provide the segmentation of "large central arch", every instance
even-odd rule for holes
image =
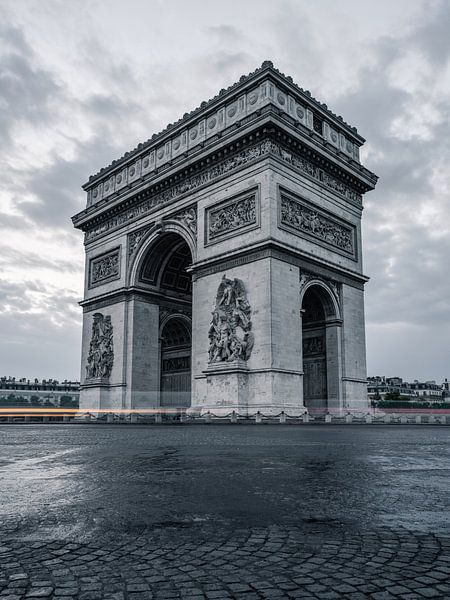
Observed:
[[[155,309],[149,315],[148,322],[141,322],[141,330],[136,332],[140,339],[150,339],[146,345],[140,345],[134,352],[148,353],[148,360],[143,362],[142,357],[135,356],[136,361],[141,362],[150,373],[143,377],[144,384],[140,392],[141,398],[152,398],[151,405],[169,408],[188,408],[191,404],[192,324],[192,280],[189,268],[193,261],[190,240],[182,231],[170,228],[150,231],[137,253],[136,260],[130,270],[133,289]],[[147,327],[152,327],[152,334],[144,335]],[[156,314],[157,312],[157,326],[154,324]]]

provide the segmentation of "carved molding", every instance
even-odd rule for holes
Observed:
[[[120,247],[119,247],[100,256],[90,259],[89,266],[89,287],[94,287],[108,282],[109,281],[120,278]]]
[[[132,258],[133,258],[137,251],[141,241],[152,227],[153,223],[147,226],[130,233],[128,236],[128,261],[130,262]]]
[[[259,207],[258,190],[254,190],[249,193],[241,194],[239,196],[219,203],[206,209],[205,221],[206,227],[206,244],[214,243],[231,236],[237,232],[240,233],[244,230],[252,229],[259,226],[260,215],[259,214]]]
[[[86,232],[86,242],[106,233],[110,230],[120,226],[134,218],[138,217],[151,211],[157,207],[162,205],[182,195],[190,192],[216,179],[268,154],[271,142],[268,139],[258,144],[249,147],[237,154],[219,162],[195,175],[186,178],[181,182],[168,189],[156,194],[133,207],[125,210],[121,213],[113,217],[108,218],[102,223],[94,227]]]
[[[234,90],[233,95],[217,105],[217,100],[225,93],[224,89],[211,101],[202,103],[200,107],[186,115],[176,123],[171,124],[163,131],[138,146],[90,178],[88,184],[88,206],[115,193],[130,185],[138,183],[141,177],[151,173],[192,149],[222,133],[237,122],[256,117],[261,109],[271,106],[284,118],[301,124],[306,128],[319,134],[325,141],[355,160],[359,162],[359,143],[354,138],[355,130],[349,136],[349,127],[340,117],[336,118],[324,104],[320,104],[321,117],[317,110],[319,103],[313,100],[309,92],[305,95],[302,89],[295,85],[291,78],[287,78],[274,68],[269,68],[286,80],[281,85],[278,77],[269,75],[261,81],[255,81],[255,86],[244,91],[239,89],[262,70],[258,69],[248,76],[241,77],[240,81],[230,87],[228,91]],[[332,118],[326,118],[323,114],[324,107]],[[212,112],[209,106],[211,102],[216,104]],[[180,130],[183,121],[187,122],[185,128]],[[286,95],[286,84],[290,89],[290,93]]]
[[[301,292],[308,282],[313,281],[319,281],[325,284],[327,287],[333,294],[339,305],[340,305],[340,292],[341,284],[334,280],[302,269],[299,274],[300,292]]]
[[[168,215],[161,223],[161,229],[163,229],[165,220],[174,220],[179,222],[184,225],[196,236],[197,228],[197,213],[196,206],[192,206],[178,212],[173,215]],[[128,236],[128,249],[127,253],[128,257],[128,263],[130,263],[139,248],[141,241],[154,226],[156,224],[152,223],[151,224],[132,232]]]
[[[251,314],[251,308],[248,302],[245,287],[242,281],[236,278],[232,280],[223,275],[222,280],[218,288],[214,309],[208,334],[209,340],[209,363],[221,363],[239,360],[246,361],[250,357],[254,343],[254,335],[252,331]]]
[[[313,205],[302,199],[295,199],[280,190],[280,225],[284,226],[291,230],[305,234],[355,259],[355,227],[351,225],[346,225],[342,223],[335,218],[321,210],[316,209]]]
[[[305,158],[284,148],[273,140],[266,139],[212,165],[161,192],[156,193],[131,207],[125,209],[117,215],[107,217],[100,223],[86,230],[85,241],[88,242],[101,236],[141,216],[149,213],[169,202],[212,182],[249,164],[269,155],[273,156],[295,168],[304,175],[324,185],[345,198],[360,205],[361,201],[361,195],[350,187]]]
[[[192,315],[191,311],[181,308],[160,307],[159,314],[159,322],[160,328],[169,316],[176,315],[182,315],[186,317],[191,321],[192,319]]]
[[[325,186],[338,193],[348,200],[361,204],[362,200],[361,195],[346,184],[302,156],[272,141],[272,146],[270,149],[270,153],[298,170],[303,174],[325,185]]]
[[[113,328],[110,316],[105,316],[101,313],[95,313],[93,317],[92,332],[89,351],[86,368],[86,380],[104,380],[109,378],[112,370],[114,360],[113,339]]]

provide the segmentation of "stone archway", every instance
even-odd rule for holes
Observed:
[[[172,315],[161,328],[161,358],[160,362],[161,368],[160,401],[160,405],[164,407],[181,407],[188,408],[191,404],[191,365],[192,345],[191,324],[188,319],[179,315]]]
[[[136,342],[134,352],[147,353],[148,359],[145,368],[151,376],[143,378],[157,406],[177,408],[188,408],[191,404],[192,289],[192,279],[189,269],[192,263],[192,254],[186,239],[175,231],[161,231],[156,235],[149,239],[140,253],[139,261],[135,267],[134,288],[146,303],[154,308],[151,316],[152,322],[142,320],[140,328],[135,334]],[[152,327],[152,333],[146,333],[148,327]],[[149,340],[144,346],[143,340]]]
[[[340,330],[341,320],[339,319],[338,308],[330,290],[321,282],[312,282],[304,292],[302,300],[302,343],[303,365],[303,394],[305,406],[313,412],[334,409],[339,409],[341,396],[340,349]]]

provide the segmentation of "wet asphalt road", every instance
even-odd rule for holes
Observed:
[[[162,524],[188,524],[198,522],[212,522],[222,527],[265,526],[272,524],[300,524],[313,520],[344,525],[352,529],[387,525],[450,533],[450,429],[437,427],[345,426],[175,426],[19,425],[0,427],[0,505],[3,518],[18,525],[16,535],[87,538],[97,535],[129,533]]]
[[[28,597],[58,597],[58,576],[65,580],[64,559],[75,553],[73,595],[63,596],[86,600],[97,598],[249,598],[418,598],[427,597],[450,598],[450,428],[437,426],[221,425],[155,426],[110,425],[38,425],[0,425],[0,531],[13,571],[25,572],[27,585],[22,594],[10,594],[12,600]],[[155,582],[154,568],[163,569],[160,562],[148,561],[148,578],[130,590],[124,574],[111,588],[112,574],[94,589],[83,589],[79,577],[109,571],[97,563],[101,555],[120,547],[135,548],[136,543],[148,557],[165,549],[164,560],[184,565],[179,586],[165,578]],[[343,557],[352,590],[340,591],[327,568],[339,563],[330,556],[330,547]],[[32,594],[29,571],[37,564],[46,566],[48,560],[47,594]],[[251,566],[237,566],[240,579],[226,582],[233,551],[240,559],[247,555]],[[318,562],[302,583],[293,580],[297,563],[306,569],[307,558]],[[419,562],[409,576],[412,585],[394,593],[398,581],[407,581],[402,573],[415,556]],[[205,568],[206,575],[193,574],[191,593],[180,587],[189,569]],[[27,562],[18,567],[17,556],[38,541]],[[369,570],[358,587],[356,583],[365,551]],[[255,558],[267,560],[268,554],[278,566],[255,569]],[[384,584],[367,583],[379,571],[370,564],[384,567]],[[93,556],[90,569],[76,562],[82,553]],[[208,547],[213,554],[200,560],[202,547]],[[258,590],[255,583],[266,578],[270,583]],[[232,585],[250,586],[247,591],[233,590]],[[424,572],[430,581],[416,581]],[[327,576],[328,585],[316,579]],[[15,580],[3,579],[5,587]],[[184,547],[182,557],[175,552]]]

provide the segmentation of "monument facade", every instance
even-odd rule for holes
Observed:
[[[86,263],[80,406],[82,410],[171,408],[198,414],[275,414],[299,415],[306,411],[361,411],[367,407],[364,317],[364,277],[362,268],[361,223],[363,194],[375,188],[377,177],[360,163],[359,150],[365,140],[350,126],[266,61],[261,67],[209,101],[91,177],[83,188],[87,193],[87,208],[72,218],[75,226],[85,232]]]

